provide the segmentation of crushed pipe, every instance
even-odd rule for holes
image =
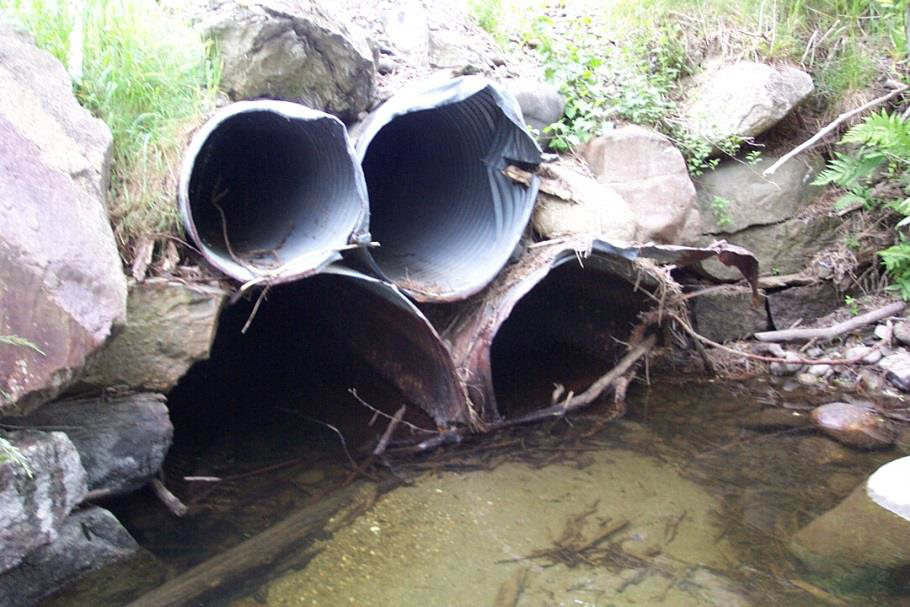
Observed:
[[[282,283],[314,274],[341,257],[339,252],[352,244],[365,245],[369,240],[367,229],[367,194],[362,172],[349,142],[344,125],[333,116],[290,102],[264,100],[233,103],[219,111],[197,131],[185,153],[178,190],[179,209],[185,228],[207,261],[229,276],[241,282]]]
[[[434,80],[409,86],[377,109],[361,127],[356,146],[357,158],[362,162],[370,199],[370,229],[380,247],[364,254],[370,269],[405,290],[411,296],[421,302],[457,301],[476,293],[492,280],[512,255],[531,214],[539,182],[534,176],[528,184],[519,183],[503,174],[508,165],[534,171],[541,161],[541,151],[525,127],[516,99],[500,86],[477,75],[439,81]]]

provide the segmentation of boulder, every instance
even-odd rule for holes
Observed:
[[[883,465],[837,506],[812,521],[795,535],[790,545],[791,550],[808,568],[831,584],[845,586],[869,583],[874,584],[910,567],[910,482],[910,457],[905,457]]]
[[[811,184],[816,174],[824,165],[823,159],[814,155],[802,155],[788,161],[770,177],[764,177],[761,172],[776,161],[778,157],[766,156],[752,166],[735,159],[724,160],[715,170],[706,172],[694,180],[703,234],[734,233],[753,226],[773,224],[793,218],[806,207],[820,188]]]
[[[741,246],[753,253],[759,261],[761,274],[795,274],[805,269],[809,262],[816,253],[832,245],[838,240],[841,221],[836,217],[830,217],[823,215],[816,215],[804,218],[798,217],[783,222],[765,226],[754,226],[733,234],[720,234],[729,243]],[[736,280],[741,278],[736,271],[713,260],[708,260],[702,264],[703,270],[714,278],[722,280]],[[703,237],[702,244],[714,241],[713,237]]]
[[[90,507],[74,513],[67,518],[56,540],[31,552],[20,565],[0,576],[0,594],[4,599],[3,607],[30,607],[73,582],[81,576],[133,555],[140,547],[110,512],[98,507]]]
[[[873,407],[841,402],[834,402],[817,407],[811,412],[810,417],[813,424],[822,431],[836,440],[848,446],[864,449],[886,448],[893,444],[894,438],[894,431],[889,421],[881,415]]]
[[[805,324],[828,315],[840,307],[843,301],[831,282],[825,281],[810,285],[794,287],[768,294],[767,299],[772,323],[775,328],[780,330],[789,328],[799,321]]]
[[[732,137],[747,138],[756,136],[773,126],[814,91],[814,86],[811,77],[804,71],[788,66],[773,66],[756,62],[742,61],[715,69],[708,70],[695,79],[693,88],[688,91],[684,112],[684,118],[689,130],[711,142],[717,142]]]
[[[101,492],[107,495],[121,494],[140,488],[158,472],[172,441],[173,431],[164,396],[152,393],[138,393],[105,399],[95,398],[65,400],[47,404],[26,417],[9,420],[21,425],[31,425],[37,427],[59,427],[70,439],[78,452],[85,470],[88,490]]]
[[[525,78],[505,80],[504,84],[506,89],[516,97],[527,125],[542,133],[546,127],[560,120],[564,112],[565,102],[556,87],[547,83]]]
[[[62,65],[47,53],[40,51],[0,24],[0,338],[0,409],[14,403],[23,410],[55,397],[71,380],[87,359],[125,318],[126,284],[112,231],[106,215],[105,194],[108,182],[111,136],[107,127],[78,105],[71,91],[71,83]]]
[[[369,106],[374,84],[375,69],[372,52],[365,36],[330,15],[330,11],[316,0],[210,0],[201,8],[191,9],[198,28],[217,45],[223,64],[221,86],[234,100],[267,97],[299,102],[314,108],[340,116],[344,120],[352,120]]]
[[[75,447],[65,434],[58,432],[19,431],[8,434],[7,439],[22,455],[25,465],[13,459],[0,459],[0,572],[6,571],[17,565],[24,556],[36,548],[56,540],[61,526],[74,507],[82,501],[86,493],[86,475]]]
[[[128,323],[125,329],[110,341],[88,365],[80,381],[84,385],[101,388],[116,386],[136,390],[168,392],[195,362],[208,358],[216,330],[220,312],[227,296],[221,289],[199,285],[193,286],[164,280],[155,279],[130,286],[128,302]]]
[[[565,163],[542,166],[540,174],[543,180],[532,218],[535,230],[546,238],[555,238],[568,235],[583,235],[602,238],[611,242],[633,242],[637,240],[638,228],[631,210],[624,200],[611,188],[601,184]]]
[[[613,188],[629,205],[641,230],[641,239],[664,243],[676,243],[695,205],[695,191],[683,156],[670,140],[655,131],[636,125],[626,125],[615,129],[586,143],[582,152],[598,182]]]
[[[755,307],[751,289],[744,287],[731,287],[720,291],[715,291],[694,298],[692,305],[697,331],[705,337],[717,342],[731,341],[747,337],[756,332],[766,331],[769,325],[767,313],[763,301]]]

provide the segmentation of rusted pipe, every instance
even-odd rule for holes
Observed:
[[[500,271],[514,251],[530,216],[537,189],[536,177],[528,184],[517,183],[502,173],[510,163],[531,171],[540,163],[540,149],[525,128],[516,99],[499,85],[475,75],[447,80],[424,82],[407,87],[375,111],[363,124],[356,145],[357,158],[362,162],[370,199],[370,230],[381,246],[365,255],[372,270],[400,287],[420,302],[458,301],[479,291]]]
[[[233,103],[219,111],[195,134],[184,156],[178,191],[179,210],[186,230],[210,264],[241,282],[280,283],[312,275],[340,257],[339,251],[351,244],[366,243],[367,194],[359,162],[355,161],[344,125],[333,116],[290,102],[263,100]]]

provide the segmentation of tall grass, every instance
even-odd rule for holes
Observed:
[[[131,243],[137,238],[175,230],[177,225],[174,199],[175,169],[187,126],[194,124],[212,104],[220,75],[220,68],[210,45],[178,17],[165,11],[153,0],[0,0],[0,12],[29,31],[38,45],[52,53],[66,65],[74,77],[74,92],[81,103],[110,126],[114,139],[110,214],[123,253],[129,258]]]

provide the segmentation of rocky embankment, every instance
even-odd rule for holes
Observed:
[[[124,271],[106,214],[111,150],[110,130],[77,104],[64,66],[6,25],[0,25],[0,334],[0,389],[5,437],[26,459],[0,458],[0,590],[9,605],[30,605],[87,571],[131,554],[137,545],[111,514],[90,503],[99,496],[133,491],[156,476],[172,438],[165,397],[192,364],[207,357],[230,286],[193,254],[162,241],[146,261]],[[826,323],[825,314],[844,316],[843,238],[852,228],[850,217],[837,216],[824,193],[810,183],[824,162],[813,154],[798,155],[768,177],[764,172],[778,157],[769,153],[757,164],[725,157],[715,170],[693,179],[673,142],[655,130],[628,123],[588,141],[575,156],[542,166],[541,177],[566,187],[543,189],[531,222],[540,240],[583,234],[615,241],[702,245],[721,239],[750,249],[761,263],[761,303],[726,266],[708,261],[690,277],[692,290],[707,289],[692,302],[695,330],[716,343],[746,338],[757,332]],[[406,82],[442,70],[454,75],[479,73],[503,82],[520,103],[525,119],[537,129],[560,119],[563,101],[534,64],[507,56],[462,14],[446,4],[376,2],[373,8],[305,2],[226,0],[178,7],[216,43],[224,59],[224,99],[279,98],[301,102],[339,117],[352,127]],[[910,387],[910,324],[898,314],[830,342],[740,349],[782,360],[770,369],[790,382],[862,397],[816,409],[811,420],[823,432],[854,448],[880,448],[902,440],[901,416],[881,406],[881,398],[899,399]],[[684,112],[693,130],[711,138],[760,136],[786,117],[814,90],[810,75],[791,67],[740,62],[708,66],[690,85]],[[821,359],[850,359],[850,364],[828,364]]]

